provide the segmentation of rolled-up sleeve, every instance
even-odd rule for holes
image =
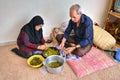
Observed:
[[[93,22],[90,20],[86,22],[85,27],[86,25],[85,35],[83,39],[79,42],[79,45],[82,47],[84,47],[89,44],[91,45],[93,42]]]

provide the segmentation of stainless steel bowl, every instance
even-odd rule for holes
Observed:
[[[52,56],[47,57],[43,63],[45,66],[48,72],[51,73],[55,74],[61,72],[63,69],[65,60],[64,59],[62,56],[54,55],[50,55]],[[62,63],[62,65],[58,67],[54,68],[49,67],[48,64],[52,62],[58,62]]]

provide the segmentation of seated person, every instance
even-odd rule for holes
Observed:
[[[41,51],[47,48],[45,47],[47,46],[43,37],[43,32],[42,27],[44,23],[43,19],[39,16],[35,16],[35,18],[34,16],[30,22],[23,26],[17,39],[17,44],[19,48],[19,55],[23,56],[23,57],[27,58],[34,54],[39,54],[38,50],[39,51]]]
[[[91,19],[86,15],[81,12],[81,9],[79,5],[77,4],[76,4],[74,5],[70,8],[70,16],[71,18],[69,22],[68,26],[65,31],[64,34],[65,35],[60,35],[60,34],[56,36],[57,41],[60,43],[59,47],[62,48],[65,46],[68,48],[65,49],[66,53],[71,53],[71,52],[81,57],[87,53],[91,48],[93,43],[93,23]],[[72,30],[74,31],[74,35],[70,35],[70,34]]]

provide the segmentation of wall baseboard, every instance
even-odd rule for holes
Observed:
[[[0,46],[11,45],[12,44],[16,44],[16,41],[10,41],[6,42],[0,43]],[[50,38],[47,34],[44,38],[45,38],[45,40],[49,39]]]
[[[16,44],[16,41],[8,41],[10,42],[6,42],[0,43],[0,46],[3,46],[12,44]]]

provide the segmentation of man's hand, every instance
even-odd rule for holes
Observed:
[[[67,39],[63,38],[61,44],[59,46],[60,49],[63,49],[65,44],[66,40]]]
[[[65,53],[68,54],[75,50],[77,48],[75,47],[69,47],[65,49]]]
[[[63,43],[62,42],[59,46],[60,49],[63,49],[65,44]]]

